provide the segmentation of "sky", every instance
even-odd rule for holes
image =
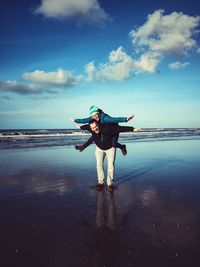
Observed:
[[[171,128],[175,127],[184,128],[200,127],[200,5],[199,1],[176,0],[172,1],[150,0],[108,0],[20,0],[16,1],[5,0],[1,1],[0,20],[0,129],[40,129],[73,128],[77,127],[69,118],[84,118],[89,116],[89,108],[93,105],[97,106],[110,116],[117,117],[126,117],[135,113],[135,119],[127,124],[140,128],[156,127],[161,128]]]

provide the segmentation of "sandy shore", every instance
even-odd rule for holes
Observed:
[[[116,163],[115,190],[112,196],[106,189],[102,192],[95,191],[95,185],[97,181],[94,152],[95,146],[90,147],[82,153],[75,151],[72,147],[21,149],[5,149],[0,152],[0,209],[1,213],[0,232],[2,248],[1,255],[2,266],[55,267],[68,266],[72,267],[97,266],[111,266],[115,267],[138,266],[164,266],[168,267],[187,266],[199,266],[200,232],[200,184],[199,180],[200,166],[200,140],[181,140],[179,141],[166,141],[127,143],[128,155],[124,158],[118,150]]]

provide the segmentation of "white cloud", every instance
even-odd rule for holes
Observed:
[[[36,70],[32,72],[27,72],[22,75],[23,79],[30,82],[38,84],[44,84],[52,86],[71,86],[79,82],[81,78],[80,76],[77,77],[72,75],[70,72],[66,71],[65,71],[61,68],[56,71],[52,72],[46,72],[42,70]]]
[[[95,62],[91,62],[87,64],[86,63],[85,70],[85,71],[87,75],[87,80],[89,81],[93,81],[94,79],[96,69],[94,63]]]
[[[141,55],[139,59],[134,59],[124,51],[122,47],[119,48],[110,52],[108,58],[108,62],[104,64],[101,64],[97,67],[95,67],[94,62],[90,62],[85,66],[85,70],[88,76],[87,81],[118,81],[128,79],[132,75],[144,72],[153,73],[157,71],[157,66],[160,62],[161,58],[160,54],[153,52],[148,52]]]
[[[111,51],[108,58],[108,62],[104,64],[101,64],[97,67],[95,67],[94,62],[91,62],[85,66],[85,70],[88,75],[88,80],[91,81],[102,81],[123,80],[128,78],[132,69],[133,65],[133,61],[131,57],[121,48],[123,47],[120,47],[116,50]]]
[[[144,72],[151,73],[155,73],[157,71],[157,67],[161,60],[161,55],[159,53],[150,51],[143,54],[142,54],[140,58],[134,62],[135,66],[135,71],[139,73]]]
[[[179,62],[175,62],[170,64],[169,65],[170,69],[175,70],[183,69],[190,64],[187,62],[183,63]]]
[[[116,50],[111,51],[108,57],[108,62],[97,66],[95,66],[93,61],[86,65],[85,70],[88,76],[88,81],[110,81],[114,80],[117,81],[127,79],[132,75],[145,72],[150,73],[154,73],[158,71],[158,66],[165,56],[169,54],[176,54],[185,55],[198,46],[193,36],[198,33],[197,28],[199,26],[200,18],[199,16],[192,16],[186,15],[181,12],[173,12],[168,15],[164,15],[164,10],[156,10],[155,12],[149,15],[146,22],[135,30],[131,31],[130,34],[132,40],[134,51],[134,55],[138,58],[134,58],[126,53],[121,46]],[[170,69],[183,69],[190,63],[180,63],[176,62],[169,65]],[[196,51],[200,54],[200,48]]]
[[[200,54],[200,48],[198,48],[196,52],[199,54]]]
[[[131,35],[133,45],[138,49],[144,48],[148,50],[157,52],[163,54],[175,53],[180,54],[186,54],[190,50],[196,46],[196,42],[193,36],[197,31],[198,26],[200,21],[200,17],[196,15],[196,17],[183,14],[182,12],[173,12],[168,15],[164,15],[164,10],[156,10],[154,13],[149,15],[146,22],[140,27],[130,32],[130,37]]]
[[[0,90],[8,92],[12,92],[23,95],[37,94],[50,93],[58,93],[64,88],[72,87],[73,86],[80,82],[81,78],[81,76],[74,76],[69,72],[62,69],[58,69],[57,71],[53,72],[46,72],[41,70],[37,70],[32,72],[27,72],[22,75],[23,79],[27,82],[22,82],[20,83],[16,81],[0,81]]]
[[[19,83],[15,81],[0,81],[0,90],[2,90],[8,92],[12,92],[23,95],[34,94],[40,94],[44,91],[43,90],[40,86],[32,84],[25,84]]]
[[[59,19],[74,18],[85,21],[90,22],[102,23],[108,19],[109,19],[109,15],[105,13],[105,12],[100,6],[97,0],[46,0],[42,0],[40,5],[35,11],[36,14],[41,14],[45,16],[46,17]]]
[[[129,78],[131,71],[132,73],[133,65],[133,59],[124,51],[123,51],[122,47],[120,47],[116,50],[111,51],[109,55],[109,59],[108,63],[99,66],[98,70],[96,73],[96,79],[99,80],[109,80],[107,81],[116,80],[123,80]]]

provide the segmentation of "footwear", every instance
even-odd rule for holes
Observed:
[[[113,187],[112,183],[111,185],[108,185],[108,190],[109,192],[113,192],[114,187]]]
[[[123,155],[125,156],[127,154],[126,145],[123,145],[123,148],[121,150]]]
[[[104,185],[100,183],[98,183],[96,187],[97,190],[100,191],[103,189]]]

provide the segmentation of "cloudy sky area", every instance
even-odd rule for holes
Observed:
[[[136,115],[134,126],[139,127],[200,127],[200,32],[200,4],[195,1],[177,0],[173,1],[143,0],[138,1],[126,0],[122,1],[118,0],[32,0],[28,1],[22,0],[14,1],[8,0],[1,3],[0,57],[0,128],[74,128],[75,126],[68,118],[79,118],[88,116],[88,110],[91,105],[97,105],[112,116],[127,116],[133,113]]]

